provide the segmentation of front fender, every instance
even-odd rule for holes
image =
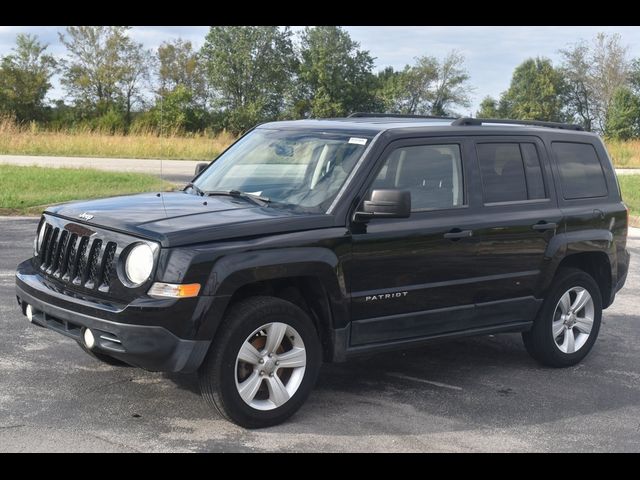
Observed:
[[[241,287],[256,282],[294,277],[314,277],[319,279],[327,292],[333,320],[333,328],[345,327],[349,317],[349,305],[344,276],[338,257],[329,249],[318,247],[302,247],[298,248],[272,249],[261,251],[254,251],[231,254],[223,257],[216,261],[212,271],[210,288],[213,294],[213,302],[199,338],[212,338],[234,293]]]

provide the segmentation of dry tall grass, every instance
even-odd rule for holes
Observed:
[[[236,138],[227,132],[223,132],[214,136],[199,134],[181,135],[174,133],[161,137],[154,132],[138,132],[130,135],[114,134],[114,135],[82,129],[71,131],[52,131],[43,129],[36,124],[19,125],[9,118],[0,118],[0,154],[101,157],[122,158],[150,158],[204,160],[210,160],[216,156]]]
[[[102,133],[80,127],[70,131],[56,131],[46,130],[34,123],[25,125],[16,124],[11,118],[0,117],[0,154],[101,157],[122,158],[150,158],[204,160],[211,160],[237,138],[226,131],[213,136],[202,133],[185,134],[176,131],[162,137],[153,131],[140,131],[127,135]],[[616,167],[627,168],[640,168],[640,139],[630,141],[607,141],[606,145]]]
[[[613,162],[616,167],[625,168],[640,168],[640,140],[620,141],[615,141],[611,140],[606,142],[606,145]]]

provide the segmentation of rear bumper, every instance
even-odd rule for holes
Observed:
[[[202,362],[209,348],[210,341],[182,339],[163,327],[159,326],[130,324],[105,319],[100,316],[100,307],[88,309],[85,301],[79,308],[73,308],[73,299],[66,297],[61,301],[62,294],[53,290],[42,281],[42,277],[32,270],[29,262],[25,262],[18,267],[16,275],[16,296],[24,314],[26,305],[31,305],[34,310],[33,323],[80,341],[85,328],[91,328],[97,341],[94,349],[132,365],[153,371],[182,372],[195,371]],[[126,316],[125,310],[118,312],[110,311],[109,315],[119,314]],[[154,305],[151,310],[158,313],[158,306]],[[146,307],[136,306],[137,313]],[[83,309],[92,313],[82,313]]]
[[[630,262],[630,255],[629,251],[625,249],[622,254],[623,258],[619,261],[618,274],[618,279],[615,290],[616,292],[620,290],[624,285],[626,281],[628,273]]]
[[[625,284],[627,279],[630,261],[630,253],[625,248],[619,256],[616,283],[611,291],[609,301],[605,308],[613,304],[617,292],[623,288]]]

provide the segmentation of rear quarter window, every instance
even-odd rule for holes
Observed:
[[[603,197],[608,195],[605,176],[599,158],[593,145],[585,143],[561,142],[552,142],[552,148],[558,164],[563,195],[564,199],[575,199]]]

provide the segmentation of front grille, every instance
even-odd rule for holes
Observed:
[[[77,232],[79,228],[74,228],[74,224],[68,224],[63,227],[55,227],[47,222],[42,228],[46,228],[42,245],[40,249],[40,270],[45,274],[66,283],[89,290],[98,289],[102,292],[108,292],[113,278],[114,261],[118,243],[97,238],[93,238],[86,229],[87,236]]]

